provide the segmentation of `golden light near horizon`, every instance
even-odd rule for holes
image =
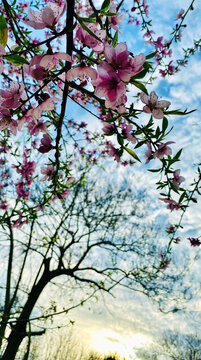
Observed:
[[[99,330],[101,331],[96,331],[90,334],[90,338],[89,341],[91,349],[92,349],[100,353],[106,353],[104,354],[114,353],[123,358],[127,360],[139,360],[135,353],[135,349],[141,347],[149,342],[149,341],[145,335],[129,333],[126,337],[119,334],[111,330]]]

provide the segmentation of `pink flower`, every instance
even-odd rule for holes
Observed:
[[[138,73],[143,70],[143,65],[146,59],[145,55],[142,53],[138,55],[137,55],[133,58],[131,59],[130,64],[132,68],[132,76]]]
[[[76,67],[71,69],[67,72],[66,77],[67,81],[71,82],[72,81],[76,78],[77,78],[82,81],[86,80],[85,79],[90,77],[93,80],[95,80],[97,76],[96,70],[90,67]]]
[[[0,205],[0,209],[5,210],[9,209],[8,208],[8,205],[6,201],[5,200],[1,200]]]
[[[123,98],[126,92],[126,83],[125,85],[122,81],[121,82],[119,77],[114,70],[113,67],[105,62],[104,62],[99,65],[98,64],[97,72],[98,70],[98,75],[97,79],[92,81],[92,84],[96,87],[95,91],[95,95],[106,98],[105,106],[109,108],[115,109],[117,106],[122,104],[122,96]]]
[[[65,199],[64,198],[68,195],[69,195],[70,191],[69,192],[69,188],[68,188],[64,190],[62,194],[57,194],[57,198],[61,200],[61,201]]]
[[[46,134],[44,134],[42,139],[41,141],[40,148],[39,146],[38,151],[42,153],[46,153],[50,151],[52,148],[53,150],[53,147],[51,143],[51,138]]]
[[[173,61],[173,60],[169,62],[168,66],[168,70],[169,74],[172,74],[170,75],[174,74],[175,70],[175,67],[172,65]]]
[[[143,37],[151,37],[152,34],[154,34],[156,33],[152,30],[147,31],[146,33],[144,33]]]
[[[175,17],[177,21],[179,19],[183,16],[184,12],[185,13],[184,9],[181,9],[178,14],[177,13]]]
[[[2,55],[6,55],[6,52],[3,46],[0,44],[0,57]],[[0,59],[0,73],[4,72],[3,71],[3,61],[1,57]]]
[[[149,4],[148,6],[146,0],[143,0],[143,5],[142,3],[144,11],[146,16],[148,17],[149,13],[149,9],[148,11],[149,7]]]
[[[51,123],[49,122],[45,122],[45,123],[41,121],[36,122],[38,123],[33,123],[33,127],[32,125],[30,132],[30,135],[36,135],[36,137],[39,133],[41,131],[45,133],[48,131],[47,126]]]
[[[23,65],[24,72],[37,80],[44,80],[44,79],[47,75],[47,71],[52,69],[59,65],[60,60],[64,60],[70,62],[71,62],[71,57],[67,54],[63,52],[59,52],[51,55],[37,55],[32,58],[29,65]]]
[[[118,149],[117,149],[113,146],[111,142],[106,142],[107,152],[109,155],[115,158],[117,162],[120,162],[120,158],[118,153]]]
[[[54,109],[54,102],[56,101],[60,101],[60,99],[56,97],[50,97],[47,93],[47,97],[45,101],[44,101],[35,108],[33,108],[29,109],[25,115],[18,121],[18,128],[20,131],[22,127],[24,123],[25,122],[29,121],[32,119],[37,122],[40,119],[42,112],[52,110]],[[46,94],[45,92],[44,95]]]
[[[170,225],[169,227],[166,227],[166,230],[168,233],[172,233],[176,230],[175,229],[174,225]]]
[[[161,50],[164,48],[164,44],[162,43],[163,37],[158,37],[156,41],[155,42],[155,49],[158,50],[158,49]]]
[[[104,125],[102,129],[105,134],[110,135],[114,133],[115,131],[115,127],[114,125],[110,123],[104,122]]]
[[[180,184],[185,180],[185,178],[181,176],[180,175],[180,169],[178,169],[174,171],[173,176],[174,176],[172,180],[173,180],[173,182],[174,186],[178,189]]]
[[[47,27],[52,29],[59,20],[64,13],[66,6],[66,2],[65,0],[62,2],[62,6],[59,6],[59,4],[51,2],[47,2],[49,3],[41,10],[43,11],[36,11],[29,8],[28,14],[28,18],[26,19],[25,17],[24,21],[26,24],[36,29],[43,29]]]
[[[146,161],[145,162],[146,164],[149,163],[150,159],[151,161],[152,153],[152,148],[150,143],[148,143],[146,144],[148,148],[144,155]]]
[[[14,227],[18,228],[22,227],[24,223],[25,225],[26,221],[27,220],[23,220],[23,217],[21,212],[19,210],[18,214],[19,212],[19,218],[13,222],[13,228],[16,228]]]
[[[160,270],[164,270],[169,266],[170,262],[170,261],[169,259],[165,259],[164,254],[163,256],[162,252],[159,252],[159,256],[161,259],[161,263],[159,268]]]
[[[9,116],[4,116],[6,117],[2,117],[2,119],[0,121],[0,130],[4,130],[9,128],[12,134],[15,135],[17,134],[18,125],[17,121],[13,119]]]
[[[91,35],[86,31],[79,25],[78,26],[76,34],[76,39],[82,43],[83,45],[88,47],[92,49],[96,52],[102,52],[103,50],[103,46],[102,41],[105,40],[106,35],[106,31],[104,30],[99,30],[97,26],[97,24],[91,24],[87,23],[86,25],[99,39],[100,37],[100,41],[99,41],[94,37]]]
[[[45,180],[49,181],[53,178],[52,177],[54,171],[54,167],[55,166],[51,165],[46,167],[41,167],[41,172],[44,176],[45,175],[41,180],[42,181],[47,181]]]
[[[75,182],[75,178],[73,177],[68,177],[66,183],[66,185],[70,185],[74,180]]]
[[[159,72],[164,79],[166,75],[166,74],[165,70],[160,69]]]
[[[64,60],[70,62],[71,62],[71,56],[64,52],[60,52],[50,55],[44,55],[40,61],[39,65],[47,70],[49,70],[56,67],[58,65],[59,65],[60,60]]]
[[[35,161],[28,161],[27,154],[25,151],[24,156],[24,162],[21,166],[15,165],[11,166],[14,168],[16,168],[17,173],[21,174],[21,178],[25,180],[26,181],[26,185],[29,186],[31,184],[32,180],[32,176],[34,173],[36,166],[36,165]]]
[[[113,3],[110,7],[109,12],[112,13],[116,13],[116,14],[110,17],[108,17],[109,22],[110,21],[112,28],[120,33],[122,33],[116,25],[117,25],[121,24],[124,18],[124,15],[120,13],[115,12],[117,11],[117,6],[114,4]]]
[[[16,185],[16,191],[19,198],[22,197],[22,198],[27,199],[29,197],[30,193],[29,191],[24,188],[25,185],[21,179]]]
[[[115,70],[116,70],[120,80],[128,82],[129,81],[132,74],[132,71],[129,60],[129,52],[128,52],[126,43],[125,42],[123,43],[119,43],[115,48],[107,43],[105,44],[104,49],[104,53],[106,61],[111,64],[114,69]]]
[[[158,146],[158,149],[153,153],[153,157],[154,159],[156,158],[163,159],[163,158],[166,154],[167,156],[172,154],[172,149],[168,146],[167,145],[175,142],[170,141],[168,142],[167,142]]]
[[[159,200],[163,201],[168,204],[167,207],[167,209],[170,209],[171,211],[176,210],[178,210],[181,206],[182,205],[174,200],[169,199],[165,198],[159,198]]]
[[[156,93],[153,91],[152,91],[149,96],[144,93],[141,93],[140,96],[141,101],[145,104],[147,104],[143,107],[143,111],[146,113],[152,113],[153,117],[154,117],[157,119],[162,119],[164,115],[163,110],[165,108],[169,107],[171,103],[169,101],[163,100],[159,100],[158,102],[158,97]]]
[[[125,82],[129,82],[130,78],[134,75],[139,72],[143,69],[143,65],[146,59],[144,55],[145,54],[142,54],[138,55],[133,58],[129,57],[129,51],[127,50],[127,46],[125,42],[123,42],[118,44],[115,48],[107,43],[105,44],[104,49],[104,53],[106,61],[111,64],[114,69],[117,73],[120,79]]]
[[[122,136],[126,139],[130,141],[131,143],[135,144],[137,141],[137,139],[133,136],[131,132],[133,128],[134,127],[130,124],[123,123],[121,124],[122,132]]]
[[[188,238],[189,242],[190,240],[191,246],[195,247],[198,246],[200,246],[201,245],[201,241],[197,238]]]
[[[0,90],[1,103],[1,107],[5,108],[14,109],[18,107],[21,104],[21,100],[25,100],[26,96],[26,95],[23,84],[21,84],[21,87],[17,81],[12,81],[11,86],[8,90]]]

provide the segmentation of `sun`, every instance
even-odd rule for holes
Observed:
[[[135,354],[134,348],[140,347],[144,344],[147,343],[147,339],[144,335],[140,334],[135,334],[129,333],[127,337],[122,336],[114,331],[110,330],[100,330],[90,334],[90,338],[89,340],[91,349],[96,351],[100,353],[111,354],[116,354],[120,357],[124,358],[124,356],[126,360],[138,360],[138,358]]]

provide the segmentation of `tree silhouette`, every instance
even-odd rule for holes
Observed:
[[[158,254],[160,248],[156,241],[156,229],[152,224],[146,223],[146,201],[142,192],[136,194],[122,186],[116,190],[112,184],[106,189],[101,181],[99,185],[94,179],[94,172],[87,182],[85,175],[89,176],[89,167],[80,171],[79,181],[73,185],[67,197],[61,202],[56,200],[38,216],[36,217],[32,207],[27,209],[27,217],[30,223],[24,224],[23,228],[13,226],[16,222],[16,213],[6,217],[1,225],[3,235],[2,239],[1,256],[5,266],[8,258],[7,272],[1,292],[2,309],[1,322],[2,359],[13,360],[24,337],[28,339],[28,349],[31,336],[43,334],[46,328],[44,321],[53,319],[54,314],[67,313],[72,309],[82,305],[101,291],[111,293],[113,288],[118,285],[142,292],[155,299],[163,298],[165,293],[170,295],[173,290],[173,280],[175,275],[168,275],[160,282],[164,272],[159,271],[160,261]],[[59,290],[64,298],[64,288],[68,300],[64,308],[55,303]],[[40,201],[40,187],[39,192],[35,191],[32,195]],[[46,290],[50,301],[45,297]],[[36,326],[40,324],[40,332]],[[50,295],[55,293],[55,297]]]

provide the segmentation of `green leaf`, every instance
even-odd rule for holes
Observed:
[[[5,18],[3,14],[1,14],[0,17],[0,43],[4,48],[7,44],[8,32],[8,29],[7,24]]]
[[[109,17],[110,16],[116,16],[116,13],[109,12],[103,11],[105,10],[100,10],[101,14],[102,14]]]
[[[184,193],[180,196],[179,201],[180,204],[186,196],[186,192],[182,192]]]
[[[158,125],[155,132],[155,136],[158,140],[158,138],[160,135],[160,129]]]
[[[177,115],[184,116],[191,113],[196,111],[196,109],[189,111],[187,111],[187,109],[183,111],[183,112],[179,110],[165,111],[163,112],[167,115]]]
[[[165,133],[166,128],[167,130],[168,124],[168,120],[165,116],[163,119],[162,126],[162,132]]]
[[[122,136],[119,134],[117,134],[117,140],[120,145],[123,145],[124,144],[124,140]]]
[[[154,172],[152,173],[156,172],[160,172],[162,170],[160,169],[148,169],[149,172]]]
[[[102,6],[101,5],[101,10],[107,11],[109,9],[111,4],[110,5],[110,0],[104,0]]]
[[[148,71],[148,69],[145,69],[140,72],[136,74],[131,78],[133,79],[139,79],[144,78]]]
[[[179,159],[183,149],[180,149],[174,157],[174,160],[178,160]]]
[[[124,150],[126,150],[128,154],[129,154],[138,161],[141,162],[141,161],[137,155],[134,151],[126,147],[124,147]]]
[[[118,31],[116,31],[114,36],[112,40],[112,46],[115,48],[118,43]]]
[[[76,27],[77,25],[77,21],[74,21],[76,22],[72,25],[68,31],[69,33],[73,31]]]
[[[146,143],[146,140],[142,140],[144,141],[140,141],[136,144],[135,149],[140,147]]]
[[[129,82],[135,86],[148,95],[148,92],[144,85],[140,82],[134,79],[133,80],[133,76],[130,80],[131,81]]]
[[[152,59],[157,53],[157,51],[154,52],[146,56],[147,61],[148,59]]]
[[[83,18],[85,17],[79,17],[79,20],[82,22],[95,23],[96,21],[97,20],[93,17]]]
[[[18,55],[5,55],[4,58],[5,59],[12,64],[16,65],[17,66],[22,66],[24,64],[28,64],[29,66],[29,62],[24,58]]]

